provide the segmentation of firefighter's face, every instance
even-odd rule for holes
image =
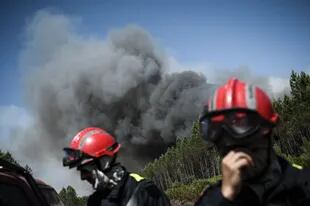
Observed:
[[[81,180],[85,180],[89,182],[92,185],[96,184],[95,183],[94,171],[95,169],[96,171],[97,167],[94,161],[91,162],[80,166],[76,169],[80,172],[80,176]]]
[[[244,168],[242,172],[242,176],[243,180],[249,180],[258,176],[267,168],[269,162],[268,160],[269,150],[268,146],[268,142],[261,142],[256,145],[251,145],[247,147],[239,147],[234,150],[239,151],[246,153],[252,158],[254,165],[255,166]]]
[[[85,180],[89,182],[95,190],[104,190],[108,188],[108,185],[110,181],[110,178],[104,173],[108,171],[109,171],[113,157],[104,156],[96,160],[91,161],[85,164],[78,166],[77,169],[80,173],[81,180]]]
[[[251,141],[246,141],[243,139],[242,141],[238,141],[235,139],[227,136],[223,138],[218,142],[217,146],[220,153],[222,157],[226,156],[227,155],[229,151],[233,150],[236,152],[243,152],[249,155],[252,159],[254,163],[254,166],[252,167],[245,168],[242,172],[243,180],[248,180],[255,177],[259,175],[267,168],[268,164],[270,146],[269,139],[270,137],[266,136],[262,136],[261,133],[257,133],[256,136],[253,136],[248,139]]]

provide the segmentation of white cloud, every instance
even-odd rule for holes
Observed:
[[[273,98],[277,98],[283,95],[284,94],[288,94],[290,90],[289,79],[290,78],[273,77],[268,77],[270,85],[271,85],[272,95]]]
[[[12,128],[18,126],[23,128],[28,126],[32,123],[32,119],[30,115],[24,108],[13,105],[3,106],[4,105],[0,106],[0,110],[1,114],[0,119],[0,125],[1,129],[6,128]]]
[[[10,105],[6,106],[0,106],[0,140],[1,150],[8,151],[12,153],[15,159],[16,159],[23,165],[28,164],[32,169],[35,177],[40,179],[47,183],[52,185],[58,192],[63,187],[70,185],[74,187],[80,195],[89,195],[91,191],[91,187],[88,183],[80,181],[79,175],[76,171],[67,169],[62,166],[61,160],[57,158],[52,156],[48,156],[43,159],[44,163],[36,161],[33,161],[28,157],[20,153],[19,149],[19,145],[27,143],[27,129],[33,127],[34,122],[33,117],[29,114],[25,108],[19,107],[15,105]],[[37,144],[38,147],[45,147],[45,145],[38,141]]]
[[[0,121],[0,138],[1,148],[7,150],[11,149],[12,144],[11,146],[12,140],[9,138],[11,137],[13,132],[18,129],[24,129],[28,127],[33,123],[33,119],[30,115],[24,108],[13,105],[9,105],[7,106],[0,106],[0,114],[1,112]]]

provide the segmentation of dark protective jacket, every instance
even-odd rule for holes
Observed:
[[[97,191],[90,196],[88,200],[87,206],[169,206],[170,202],[166,195],[160,190],[158,188],[152,181],[145,179],[136,174],[130,174],[126,172],[125,176],[121,181],[112,191],[100,192]]]
[[[243,187],[241,191],[234,201],[230,201],[223,197],[221,190],[221,183],[219,183],[206,189],[198,200],[195,204],[197,206],[264,206],[310,206],[310,169],[298,169],[290,165],[285,159],[279,158],[278,160],[281,166],[282,174],[278,183],[271,188],[268,189],[262,188],[263,194],[262,192],[261,198],[252,190],[248,187]]]

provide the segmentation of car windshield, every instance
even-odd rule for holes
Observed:
[[[63,204],[55,190],[50,188],[41,188],[41,190],[47,201],[49,205],[50,206],[64,206],[64,204]]]

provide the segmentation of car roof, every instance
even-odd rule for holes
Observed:
[[[32,200],[37,199],[40,203],[40,205],[46,205],[46,201],[43,195],[40,191],[40,186],[39,188],[35,180],[29,172],[23,168],[19,166],[2,159],[0,159],[0,177],[3,181],[8,182],[19,185],[25,189],[25,191],[29,191],[27,193],[32,196],[36,196],[38,198],[31,198]]]
[[[35,179],[36,182],[39,187],[40,188],[49,189],[53,189],[54,191],[54,188],[50,185],[40,179]]]

